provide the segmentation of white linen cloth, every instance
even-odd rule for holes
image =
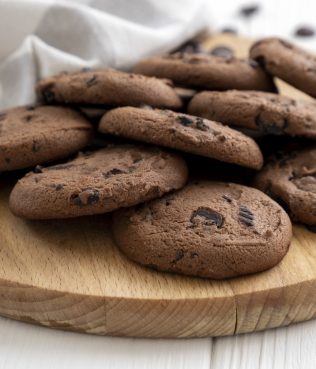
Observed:
[[[105,66],[124,69],[135,63],[139,58],[152,54],[168,51],[206,27],[210,22],[207,9],[207,0],[66,0],[60,1],[46,0],[0,0],[0,109],[16,105],[31,103],[35,100],[34,87],[38,79],[64,71],[78,70],[83,67],[100,67]]]

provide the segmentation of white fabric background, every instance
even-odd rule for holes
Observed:
[[[79,1],[9,0],[0,0],[0,108],[32,102],[34,98],[34,85],[37,79],[65,70],[76,70],[86,66],[90,67],[107,66],[118,68],[127,68],[141,57],[154,53],[168,51],[209,24],[208,13],[205,12],[206,0],[83,0]]]

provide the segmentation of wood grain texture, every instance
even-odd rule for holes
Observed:
[[[316,235],[299,226],[295,226],[293,241],[288,254],[278,266],[269,271],[255,275],[224,281],[214,281],[155,272],[137,265],[124,257],[113,243],[109,229],[109,215],[59,221],[24,221],[13,216],[8,209],[8,195],[11,187],[2,181],[0,188],[0,312],[4,316],[52,327],[90,333],[109,335],[148,337],[183,337],[231,335],[235,333],[248,332],[285,325],[295,322],[310,319],[316,316]],[[206,41],[209,47],[226,44],[237,47],[237,52],[245,55],[249,43],[231,36],[222,36]],[[283,84],[281,89],[291,95],[299,96],[299,92],[294,92]]]

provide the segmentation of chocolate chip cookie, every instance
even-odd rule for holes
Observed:
[[[71,73],[63,73],[43,80],[38,83],[37,89],[40,99],[47,103],[63,103],[112,106],[140,106],[144,104],[157,107],[176,109],[181,108],[182,104],[181,100],[172,86],[171,81],[138,75],[110,69]]]
[[[181,190],[145,204],[116,212],[113,219],[113,230],[114,238],[118,246],[127,257],[141,264],[161,271],[174,272],[188,275],[220,279],[262,271],[274,266],[283,258],[287,251],[291,240],[292,230],[291,223],[287,214],[279,205],[263,193],[255,189],[236,184],[205,181],[190,184]]]
[[[175,84],[200,89],[223,90],[230,89],[275,91],[275,86],[270,76],[266,74],[258,64],[252,60],[245,60],[237,59],[231,56],[227,57],[221,57],[213,55],[195,54],[177,53],[175,54],[157,57],[153,57],[140,61],[134,68],[134,72],[149,76],[153,76],[171,79]]]
[[[260,173],[255,178],[253,185],[266,193],[281,204],[288,212],[293,220],[310,225],[316,225],[316,147],[314,147],[298,151],[294,151],[282,153],[276,158],[266,165]]]
[[[99,132],[115,135],[168,147],[203,156],[255,169],[260,169],[263,163],[262,153],[254,140],[234,130],[212,121],[180,113],[176,113],[168,110],[134,108],[132,107],[124,107],[115,109],[107,112],[101,120],[99,127]]]
[[[145,148],[128,145],[112,146],[90,153],[81,154],[75,159],[64,164],[57,165],[44,168],[36,167],[34,172],[29,173],[16,184],[10,196],[10,208],[14,214],[20,217],[31,219],[65,218],[109,212],[122,207],[131,206],[158,197],[171,190],[181,188],[187,180],[187,167],[183,159],[174,154],[170,154],[155,148]]]
[[[217,121],[233,126],[243,127],[259,131],[268,134],[299,136],[316,139],[316,103],[311,101],[297,101],[287,97],[271,93],[255,91],[243,91],[232,90],[223,92],[213,91],[207,91],[199,93],[192,99],[188,107],[188,113]]]
[[[312,96],[316,97],[316,56],[313,55],[287,41],[277,38],[266,38],[255,43],[250,50],[250,57],[258,61],[264,69],[274,76],[278,77],[288,83]]]
[[[88,144],[92,139],[92,127],[86,119],[79,113],[71,109],[61,107],[45,106],[28,106],[9,109],[0,113],[0,171],[8,171],[25,168],[50,161],[66,157],[78,151]]]

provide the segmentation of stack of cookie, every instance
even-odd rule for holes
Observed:
[[[10,196],[10,208],[15,215],[27,219],[50,219],[76,217],[113,212],[113,236],[119,248],[131,259],[143,265],[158,270],[212,278],[226,278],[265,270],[277,264],[287,252],[292,237],[292,226],[286,211],[295,220],[312,226],[316,224],[316,149],[312,147],[284,154],[263,167],[265,158],[252,132],[258,131],[262,135],[277,135],[276,148],[281,144],[281,136],[316,138],[316,104],[312,102],[299,102],[277,94],[273,76],[279,77],[308,93],[316,96],[316,59],[282,40],[268,39],[255,44],[252,48],[248,60],[210,55],[178,53],[139,61],[132,74],[114,70],[85,70],[75,73],[64,73],[39,82],[38,87],[39,105],[9,109],[0,114],[0,171],[5,172],[28,168],[33,169],[16,182]],[[231,167],[243,183],[242,167],[247,168],[248,183],[251,187],[224,181],[219,173]],[[198,178],[195,169],[187,165],[187,161],[197,163],[207,160],[203,170],[203,180]],[[198,90],[187,104],[188,96],[173,86]],[[104,113],[98,121],[99,112]]]

